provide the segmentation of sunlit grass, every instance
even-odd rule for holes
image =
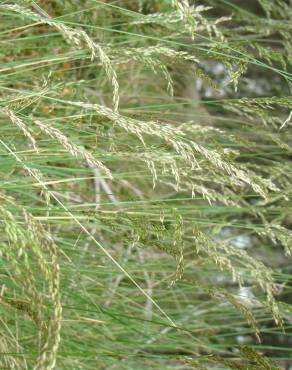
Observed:
[[[292,12],[285,8],[284,15],[277,1],[269,12],[230,1],[200,1],[204,6],[213,5],[214,9],[178,7],[179,1],[121,1],[107,2],[93,0],[84,2],[58,1],[15,1],[16,8],[7,1],[0,5],[0,134],[1,304],[0,366],[18,369],[143,369],[233,368],[234,363],[221,363],[219,358],[255,369],[274,368],[252,352],[252,348],[282,365],[291,358],[291,183],[292,177],[290,127],[291,41],[288,37]],[[211,63],[222,65],[222,75],[216,75]],[[218,18],[231,15],[232,19],[214,23]],[[245,344],[251,352],[237,352]],[[263,86],[259,93],[250,82]],[[215,355],[213,365],[205,361]]]

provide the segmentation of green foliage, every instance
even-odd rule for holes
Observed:
[[[0,366],[15,369],[131,369],[213,368],[218,365],[227,369],[278,369],[277,361],[290,358],[291,322],[291,235],[291,140],[289,136],[292,112],[291,85],[291,8],[285,0],[253,2],[218,0],[72,1],[19,1],[0,3],[1,64],[0,71],[0,219],[1,313]],[[283,343],[270,346],[267,338],[280,339]],[[250,346],[241,348],[242,340]]]

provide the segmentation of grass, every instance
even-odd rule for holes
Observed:
[[[277,369],[291,362],[291,139],[291,52],[290,27],[292,12],[284,0],[249,2],[204,0],[193,5],[187,1],[63,1],[39,1],[5,2],[0,3],[0,134],[1,306],[1,368],[22,369]]]

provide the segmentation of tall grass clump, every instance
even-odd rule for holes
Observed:
[[[291,288],[292,218],[291,213],[292,173],[291,169],[292,79],[292,5],[290,0],[159,0],[7,1],[0,1],[0,229],[1,308],[0,369],[273,369],[290,368],[292,311]]]

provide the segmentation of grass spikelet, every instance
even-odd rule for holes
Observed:
[[[124,116],[105,107],[95,104],[70,101],[66,101],[66,103],[86,109],[93,110],[115,123],[125,130],[133,134],[138,136],[141,141],[145,145],[143,134],[157,136],[171,145],[174,149],[189,165],[193,169],[199,165],[194,152],[198,153],[206,159],[216,168],[225,172],[229,175],[232,176],[235,182],[245,183],[251,186],[255,192],[260,194],[264,199],[266,195],[264,188],[259,184],[260,178],[255,183],[248,173],[237,168],[232,164],[228,163],[222,159],[221,155],[215,151],[211,151],[205,148],[193,141],[189,142],[183,138],[185,134],[180,129],[171,127],[170,125],[161,125],[157,122],[153,121],[149,121],[145,122],[136,120],[132,118]],[[270,187],[275,190],[277,188],[270,183]]]
[[[9,244],[2,244],[2,252],[7,260],[11,262],[15,269],[16,274],[11,276],[11,280],[15,283],[15,289],[19,286],[23,286],[29,298],[28,306],[17,304],[18,309],[26,311],[33,320],[39,329],[40,351],[35,364],[34,369],[42,369],[46,366],[47,370],[55,368],[56,356],[60,341],[60,336],[62,312],[62,308],[60,298],[60,279],[59,266],[57,256],[57,250],[52,241],[47,237],[45,232],[40,225],[37,225],[31,216],[23,209],[26,222],[25,226],[26,230],[19,226],[13,215],[1,205],[0,212]],[[48,285],[52,308],[51,315],[47,318],[45,312],[45,297],[39,288],[37,283],[43,278]],[[33,258],[39,267],[39,273],[36,277],[32,269]],[[2,200],[2,204],[18,207],[11,198],[6,202],[1,195]],[[8,299],[9,305],[15,305],[14,301]],[[48,254],[52,268],[47,260],[45,254]]]
[[[228,269],[232,274],[234,281],[237,281],[241,286],[243,282],[242,274],[234,264],[232,259],[234,258],[239,262],[242,267],[247,267],[251,276],[265,293],[268,305],[273,315],[275,322],[278,324],[282,323],[282,319],[279,310],[279,308],[275,300],[274,296],[277,291],[277,287],[272,276],[272,271],[261,262],[251,257],[243,250],[237,249],[233,247],[222,244],[218,244],[207,237],[201,232],[197,230],[194,236],[196,252],[205,254],[216,263],[220,269]]]
[[[104,166],[101,162],[94,158],[94,156],[82,147],[75,144],[66,136],[59,130],[54,127],[45,124],[38,120],[35,120],[34,123],[45,133],[54,139],[56,139],[65,149],[67,151],[73,156],[77,158],[81,158],[87,162],[90,166],[100,168],[110,179],[112,176],[109,169]]]
[[[84,30],[76,30],[61,23],[55,21],[48,15],[40,15],[34,12],[27,8],[20,6],[16,4],[0,4],[0,8],[10,10],[20,14],[31,19],[39,22],[43,24],[47,24],[57,29],[70,45],[74,44],[73,45],[74,47],[81,48],[84,43],[91,52],[91,60],[95,60],[96,54],[98,54],[99,58],[109,80],[113,87],[113,104],[114,110],[118,110],[119,100],[119,86],[116,73],[113,68],[110,60],[106,53],[100,45],[94,42]],[[37,9],[40,9],[42,14],[43,12],[38,6]]]
[[[253,329],[258,342],[261,343],[260,334],[260,330],[259,330],[257,322],[253,314],[251,309],[245,304],[238,299],[235,295],[219,289],[214,290],[209,292],[214,296],[214,297],[218,299],[218,301],[226,300],[237,309],[238,309],[245,318],[247,322],[252,328]]]
[[[213,34],[217,37],[222,41],[224,40],[224,36],[219,30],[216,25],[220,23],[232,19],[228,17],[223,17],[219,18],[213,23],[210,22],[201,15],[202,12],[212,9],[212,7],[202,5],[196,6],[190,5],[189,0],[172,0],[172,5],[176,8],[181,19],[188,25],[190,33],[193,39],[199,27],[206,30],[210,38],[212,38]]]
[[[38,152],[38,148],[35,140],[26,124],[18,117],[15,114],[12,110],[3,108],[1,110],[4,114],[8,116],[12,123],[18,127],[29,141],[33,149],[37,152]]]
[[[195,361],[191,359],[185,361],[189,364],[195,366],[192,368],[196,369],[198,362],[200,367],[206,364],[223,365],[225,369],[240,370],[245,370],[249,369],[254,370],[280,370],[280,369],[275,362],[267,358],[260,353],[253,349],[247,346],[240,348],[240,353],[241,359],[238,361],[230,359],[224,359],[219,357],[213,356],[207,356],[200,358],[199,362]]]

